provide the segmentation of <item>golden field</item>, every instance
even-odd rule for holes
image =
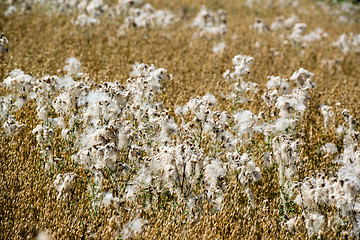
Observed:
[[[46,75],[65,75],[64,67],[67,58],[74,57],[81,62],[81,71],[89,76],[89,88],[94,89],[103,82],[119,82],[125,85],[135,62],[151,64],[158,68],[165,68],[172,77],[165,82],[165,90],[156,96],[156,101],[162,101],[169,114],[180,127],[181,119],[174,113],[177,106],[185,105],[191,97],[213,94],[217,100],[217,109],[231,113],[249,110],[255,113],[264,112],[266,120],[271,118],[270,107],[264,104],[261,96],[266,90],[267,76],[290,77],[299,67],[314,73],[312,81],[316,83],[316,88],[310,91],[306,109],[291,135],[291,139],[299,139],[302,143],[298,150],[301,165],[292,180],[301,183],[305,178],[324,173],[336,177],[336,172],[343,166],[335,158],[321,153],[320,148],[328,142],[335,143],[340,157],[344,146],[343,140],[337,136],[336,127],[346,122],[341,111],[346,108],[356,120],[360,117],[360,53],[355,51],[343,52],[332,44],[344,33],[360,34],[360,9],[355,9],[348,17],[353,20],[344,23],[338,21],[339,15],[327,13],[316,1],[299,1],[299,6],[283,5],[274,0],[271,4],[254,3],[253,8],[240,1],[231,0],[191,1],[180,1],[148,0],[154,9],[168,9],[179,17],[179,21],[164,27],[136,28],[127,29],[125,36],[119,36],[118,29],[123,24],[125,15],[109,17],[104,14],[99,17],[100,24],[92,26],[73,25],[72,20],[77,13],[61,13],[45,11],[46,6],[35,5],[28,11],[4,16],[9,4],[0,2],[0,31],[9,40],[7,53],[0,56],[0,80],[4,82],[12,70],[19,69],[39,80]],[[0,239],[27,239],[38,238],[42,234],[53,239],[126,239],[124,231],[127,223],[137,218],[146,221],[140,232],[128,236],[137,239],[357,239],[351,217],[342,215],[336,204],[319,205],[316,211],[324,216],[325,224],[318,233],[312,234],[307,230],[305,208],[293,202],[298,190],[284,202],[277,164],[265,167],[266,144],[262,133],[245,134],[240,137],[249,139],[235,148],[238,153],[251,153],[252,160],[261,170],[261,180],[246,184],[253,194],[254,202],[250,201],[236,175],[232,171],[221,177],[226,184],[220,207],[210,198],[197,202],[193,208],[189,208],[186,196],[178,197],[165,188],[145,187],[131,201],[123,197],[128,183],[135,178],[139,165],[132,166],[124,150],[120,150],[116,161],[130,165],[130,173],[123,174],[116,168],[102,168],[102,192],[111,192],[120,200],[107,206],[101,204],[94,206],[95,199],[88,190],[95,180],[94,170],[75,161],[71,156],[79,150],[77,143],[63,139],[60,129],[54,129],[54,135],[48,145],[56,164],[50,166],[50,170],[45,170],[46,161],[41,152],[42,148],[32,131],[42,122],[37,116],[36,99],[31,99],[12,114],[22,126],[15,134],[8,134],[0,127]],[[292,30],[272,31],[259,33],[250,27],[259,17],[269,24],[279,16],[290,17],[294,12],[301,22],[306,24],[309,31],[318,27],[329,35],[319,40],[310,42],[303,46],[298,43],[283,44],[280,34],[290,34]],[[223,73],[228,69],[232,69],[232,58],[238,54],[254,57],[251,73],[241,80],[256,82],[260,91],[249,94],[250,101],[238,104],[225,97],[232,88],[231,83],[223,79]],[[203,4],[212,11],[225,10],[227,33],[223,36],[214,35],[196,36],[197,28],[190,26]],[[58,173],[75,172],[76,177],[66,197],[59,199],[54,183]],[[211,135],[201,135],[199,146],[206,156],[212,156],[212,151],[217,152]],[[330,105],[335,113],[327,128],[319,107],[323,104]],[[193,194],[200,197],[208,191],[203,179],[199,177],[199,184]],[[213,44],[224,41],[228,48],[221,54],[212,53]],[[286,227],[286,221],[296,217],[297,223],[294,229],[290,230]],[[219,161],[226,162],[226,148],[220,146]],[[339,9],[340,3],[320,2],[330,9]],[[2,83],[0,88],[1,96],[7,96],[11,91]],[[185,142],[178,127],[179,137],[173,135],[171,139],[178,143]],[[331,66],[321,60],[339,60]],[[140,159],[156,158],[144,152]],[[341,224],[331,223],[341,216]],[[188,116],[182,121],[189,121],[193,117]],[[358,142],[354,149],[355,154],[359,147]]]

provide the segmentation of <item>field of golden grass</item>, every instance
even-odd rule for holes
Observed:
[[[81,71],[89,75],[91,83],[118,82],[125,84],[134,63],[145,63],[164,68],[174,77],[165,83],[167,89],[157,98],[163,102],[170,115],[174,116],[175,107],[186,104],[190,98],[211,93],[216,97],[220,110],[234,111],[234,104],[222,94],[230,91],[230,83],[223,80],[223,73],[232,67],[232,59],[237,53],[254,57],[251,73],[245,80],[259,84],[259,89],[265,89],[268,75],[288,77],[301,67],[314,73],[313,81],[318,85],[310,94],[310,99],[301,123],[297,128],[297,137],[303,141],[299,154],[304,163],[298,177],[298,181],[321,172],[336,172],[339,166],[333,159],[319,154],[319,146],[331,141],[341,149],[341,142],[336,136],[336,124],[330,125],[328,131],[324,131],[323,118],[319,109],[320,103],[334,106],[338,102],[358,119],[360,115],[360,54],[355,52],[342,53],[340,49],[330,46],[343,33],[360,33],[360,11],[352,16],[354,20],[348,23],[339,23],[336,17],[322,11],[314,12],[310,6],[317,6],[315,1],[300,1],[302,9],[310,9],[306,12],[296,12],[301,22],[306,23],[309,29],[321,28],[330,35],[320,41],[311,42],[303,49],[297,45],[282,45],[277,32],[259,33],[249,28],[259,17],[270,23],[278,16],[290,17],[294,10],[291,6],[280,7],[275,4],[268,7],[248,7],[241,1],[231,0],[225,1],[149,0],[155,9],[166,8],[181,16],[181,20],[165,28],[129,29],[124,37],[117,36],[118,29],[124,20],[123,16],[112,18],[101,16],[101,23],[95,26],[83,27],[73,25],[69,16],[65,14],[49,14],[36,7],[27,13],[5,16],[6,4],[0,2],[0,30],[9,39],[9,52],[0,58],[0,75],[1,83],[16,67],[35,78],[62,74],[66,58],[75,57],[82,63]],[[17,121],[25,126],[11,136],[0,130],[0,239],[29,239],[39,237],[39,233],[45,231],[54,239],[102,239],[121,238],[121,232],[127,222],[137,217],[147,220],[142,233],[131,237],[137,239],[306,239],[310,238],[337,239],[357,238],[351,234],[352,225],[350,220],[335,228],[327,227],[317,236],[310,236],[306,230],[302,207],[290,201],[283,203],[280,197],[279,174],[276,166],[261,169],[261,180],[253,183],[249,187],[253,192],[255,204],[251,204],[235,176],[227,176],[227,184],[220,209],[215,210],[214,203],[204,201],[196,208],[189,210],[186,201],[177,199],[167,192],[153,194],[149,188],[132,201],[120,200],[119,205],[93,207],[93,200],[86,190],[94,179],[89,169],[79,165],[71,157],[77,150],[76,146],[61,137],[60,131],[56,132],[51,144],[54,158],[61,159],[50,173],[45,171],[39,145],[32,131],[40,123],[37,117],[35,100],[30,100],[14,114]],[[220,40],[218,36],[194,37],[195,29],[189,26],[203,4],[212,10],[223,9],[227,12],[227,33],[222,39],[228,46],[222,55],[211,52],[212,45]],[[65,200],[58,199],[54,181],[58,173],[74,172],[77,176],[70,193]],[[254,151],[253,161],[261,167],[264,163],[264,152],[260,148],[263,137],[255,134],[250,143],[242,145],[238,152]],[[119,176],[117,187],[109,180],[113,172],[104,169],[103,192],[116,192],[126,185],[128,176]],[[250,102],[235,106],[236,110],[266,111],[261,96],[265,90],[260,90]],[[339,210],[335,206],[327,206],[320,209],[329,222]],[[295,215],[300,217],[293,233],[284,226],[284,222]],[[341,59],[340,64],[330,67],[321,63],[325,59]],[[341,111],[335,112],[334,123],[344,123]],[[205,138],[203,144],[204,151],[211,152],[210,140]],[[0,92],[3,97],[7,94],[7,88],[1,85]],[[329,4],[330,8],[338,8],[337,4]]]

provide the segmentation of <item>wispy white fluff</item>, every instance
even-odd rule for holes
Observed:
[[[64,71],[71,75],[77,76],[77,75],[81,74],[80,69],[81,69],[81,65],[80,61],[73,57],[71,58],[67,58],[66,61],[66,66],[64,67]]]
[[[76,174],[71,172],[72,173],[58,174],[56,177],[55,182],[54,180],[54,185],[58,192],[57,198],[60,199],[58,198],[65,197],[67,193],[68,194],[72,184],[73,184],[74,180],[75,180]]]
[[[257,120],[257,116],[253,114],[250,110],[244,110],[240,112],[234,114],[235,127],[238,134],[240,135],[252,132],[252,131],[251,127],[255,124]]]
[[[309,238],[310,237],[314,235],[320,235],[325,226],[325,220],[324,216],[319,213],[315,212],[314,213],[310,213],[305,219],[305,225],[308,231]]]
[[[326,143],[325,145],[321,147],[321,151],[322,151],[327,155],[332,155],[337,153],[337,148],[335,144],[333,143]]]
[[[300,140],[293,140],[291,136],[287,135],[278,135],[272,140],[274,154],[273,154],[276,161],[279,167],[279,183],[281,187],[282,185],[283,191],[281,194],[282,201],[284,201],[284,194],[291,196],[293,195],[292,191],[293,183],[293,177],[297,170],[297,164],[300,159],[298,152],[298,148],[300,145]]]
[[[349,52],[354,52],[359,53],[360,51],[360,34],[349,33],[349,34],[344,33],[339,37],[337,41],[333,42],[332,45],[341,49],[344,54],[348,53]]]
[[[250,74],[250,69],[253,63],[254,59],[255,58],[248,56],[239,54],[235,56],[234,57],[232,60],[234,67],[234,71],[232,72],[229,70],[226,71],[223,75],[223,77],[227,80],[236,80],[240,79],[246,75]]]
[[[293,218],[292,218],[286,221],[285,226],[286,227],[288,231],[293,232],[295,231],[297,224],[298,226],[298,220],[300,220],[296,217],[295,217]]]
[[[77,18],[72,20],[72,22],[74,25],[78,25],[82,27],[88,25],[96,25],[100,23],[100,22],[97,18],[90,16],[85,13],[79,14]]]
[[[120,27],[119,31],[122,32],[126,31],[126,29],[135,28],[143,28],[162,27],[166,27],[178,21],[179,19],[175,14],[170,11],[165,9],[157,10],[154,9],[151,4],[146,3],[146,4],[140,6],[136,8],[130,8],[128,12],[129,17],[128,15],[125,19],[125,23]]]
[[[24,126],[24,125],[19,123],[11,114],[4,123],[3,126],[4,129],[6,134],[8,135],[12,135],[16,133],[20,128]]]
[[[285,20],[283,16],[279,16],[281,17],[276,17],[274,22],[272,24],[271,22],[270,29],[273,31],[280,30],[284,28],[285,28]]]
[[[211,164],[208,164],[205,169],[204,176],[206,180],[209,185],[208,190],[211,192],[215,192],[217,188],[218,178],[220,177],[224,177],[226,172],[221,161],[217,160],[213,159],[215,160],[212,160]]]
[[[299,24],[299,19],[296,15],[292,14],[291,17],[290,17],[284,21],[285,27],[288,29],[292,29],[298,22]]]
[[[334,115],[334,112],[332,111],[332,107],[331,107],[327,105],[324,105],[320,107],[320,110],[324,118],[324,125],[325,129],[326,129],[329,123],[330,119],[332,119]]]
[[[114,197],[112,193],[105,193],[103,198],[102,202],[105,206],[109,206],[111,203],[115,203],[119,202],[119,198],[115,197]]]
[[[281,77],[277,76],[268,76],[268,80],[269,79],[266,85],[268,89],[272,90],[273,89],[277,89],[279,94],[286,94],[290,91],[290,87],[288,82],[287,79],[282,79]]]
[[[32,88],[35,83],[35,78],[29,75],[25,74],[24,73],[24,72],[19,69],[14,69],[16,70],[11,71],[8,77],[4,80],[3,85],[4,83],[6,87],[11,88],[20,92],[20,93],[24,93],[28,91]]]
[[[208,34],[213,35],[223,36],[227,33],[226,18],[226,12],[223,10],[219,10],[216,12],[209,10],[204,6],[202,6],[199,12],[193,21],[191,25],[191,26],[196,27],[199,29],[198,35],[203,36]]]
[[[219,42],[219,43],[214,45],[212,48],[212,52],[219,55],[223,54],[223,53],[227,48],[227,46],[225,42]]]
[[[39,232],[36,237],[36,240],[51,240],[51,233],[50,235],[49,231],[45,230],[43,230]]]
[[[307,25],[304,23],[296,23],[293,28],[292,32],[290,36],[290,40],[291,39],[297,42],[300,42],[302,38],[305,34],[307,29]]]
[[[308,42],[318,41],[329,36],[328,33],[324,32],[323,29],[319,28],[316,28],[316,29],[310,32],[302,37],[302,40]]]
[[[4,13],[5,16],[8,16],[13,14],[17,11],[17,7],[14,5],[10,5]]]
[[[302,86],[306,89],[312,89],[316,87],[316,84],[312,82],[311,81],[314,76],[314,74],[305,69],[301,68],[299,70],[295,71],[291,77],[290,76],[290,80],[294,81],[297,85],[298,86]]]
[[[146,225],[148,221],[144,219],[140,218],[136,218],[131,221],[125,224],[121,232],[121,237],[124,239],[128,239],[133,237],[137,234],[141,234],[141,233],[143,230],[145,223]]]
[[[269,32],[270,30],[269,26],[267,25],[263,19],[256,18],[254,24],[250,26],[250,28],[256,30],[258,33]]]

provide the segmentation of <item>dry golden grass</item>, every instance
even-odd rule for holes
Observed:
[[[300,50],[293,46],[281,47],[274,34],[258,34],[248,29],[256,17],[261,17],[270,23],[279,15],[290,16],[290,11],[281,11],[276,8],[253,10],[243,6],[239,1],[232,0],[226,1],[173,1],[155,0],[150,2],[156,8],[166,8],[185,13],[181,22],[164,29],[142,29],[130,31],[125,38],[116,38],[116,32],[123,19],[102,19],[100,25],[88,28],[73,26],[68,16],[50,16],[36,10],[24,15],[3,16],[4,8],[0,2],[0,29],[10,41],[8,54],[0,63],[0,80],[4,79],[11,70],[19,68],[29,75],[38,76],[58,74],[57,70],[63,68],[66,58],[74,56],[82,63],[84,73],[89,73],[93,82],[114,81],[126,82],[133,63],[142,62],[165,68],[174,78],[166,84],[166,92],[161,98],[168,109],[174,110],[174,106],[186,103],[190,97],[201,96],[209,92],[214,94],[219,101],[221,109],[230,110],[229,102],[221,97],[219,93],[228,92],[229,84],[223,81],[222,74],[231,67],[231,60],[234,55],[241,53],[255,58],[251,76],[247,79],[264,86],[268,75],[289,76],[301,66],[315,74],[314,80],[318,85],[310,100],[309,111],[299,131],[299,136],[304,142],[300,156],[306,159],[300,178],[314,174],[315,170],[335,170],[337,166],[330,163],[330,159],[323,159],[317,152],[318,146],[330,141],[336,141],[335,129],[331,129],[329,134],[324,134],[322,128],[322,117],[318,110],[319,103],[333,104],[339,101],[356,116],[360,116],[359,100],[360,96],[360,55],[353,53],[346,55],[339,69],[329,69],[321,65],[321,59],[336,59],[343,54],[329,45],[344,32],[359,33],[360,15],[352,16],[358,20],[350,24],[341,25],[330,15],[299,14],[300,20],[308,24],[309,30],[319,26],[330,35],[323,41],[309,45],[304,56],[300,55]],[[224,200],[224,208],[216,213],[206,202],[199,211],[203,213],[190,218],[186,211],[186,204],[180,203],[174,204],[166,193],[155,201],[152,206],[137,213],[131,212],[132,206],[125,203],[119,208],[100,207],[98,212],[94,212],[91,199],[84,190],[92,179],[87,170],[77,166],[70,158],[75,149],[59,137],[54,141],[55,157],[67,160],[58,163],[58,167],[49,177],[44,171],[37,143],[31,131],[37,124],[34,102],[30,102],[16,114],[16,119],[27,125],[20,132],[12,136],[6,136],[2,130],[0,137],[0,239],[22,239],[35,237],[40,230],[48,229],[54,239],[108,239],[124,223],[137,214],[148,220],[148,227],[138,238],[147,239],[308,239],[303,221],[295,237],[283,228],[277,172],[274,168],[264,170],[260,181],[251,186],[255,194],[255,207],[251,207],[240,186],[233,179]],[[186,26],[196,14],[203,3],[213,9],[224,8],[228,14],[228,34],[224,37],[229,49],[221,56],[214,55],[210,50],[216,39],[192,38],[194,30]],[[67,202],[56,200],[56,190],[53,186],[54,175],[68,170],[77,173],[75,186]],[[323,235],[324,239],[348,238],[342,229],[327,229]],[[253,110],[260,109],[259,98],[241,107]],[[255,48],[255,41],[267,41],[260,49]],[[104,187],[110,190],[116,188],[104,182]],[[279,52],[279,57],[274,56],[272,48]],[[260,152],[257,161],[261,163],[262,157]],[[299,207],[293,207],[295,215]],[[304,0],[304,5],[313,3]],[[336,121],[342,121],[338,115]]]

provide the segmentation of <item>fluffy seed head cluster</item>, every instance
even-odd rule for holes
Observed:
[[[355,34],[351,32],[348,36],[346,33],[345,33],[340,36],[337,41],[333,42],[333,44],[332,45],[338,48],[340,48],[343,53],[346,54],[346,53],[354,51],[358,53],[360,52],[360,34]]]
[[[293,15],[287,19],[282,16],[276,17],[274,21],[270,26],[262,19],[256,18],[254,24],[249,27],[255,30],[260,34],[261,33],[274,34],[283,39],[283,44],[287,45],[289,42],[295,45],[299,45],[303,48],[305,48],[307,44],[315,41],[319,41],[330,36],[319,27],[307,33],[308,28],[307,24],[299,22],[299,18],[295,15]]]
[[[71,173],[67,173],[63,174],[58,174],[54,182],[55,188],[57,189],[58,193],[57,198],[65,197],[69,192],[72,184],[74,182],[76,175],[77,174]]]
[[[118,33],[124,35],[127,29],[136,28],[142,28],[161,27],[165,27],[178,21],[178,17],[169,10],[155,10],[152,5],[148,4],[138,4],[137,7],[131,7],[128,11],[128,15],[125,19],[125,23],[119,28]]]
[[[226,18],[226,12],[223,10],[219,10],[216,12],[209,10],[204,6],[202,6],[199,12],[193,21],[191,25],[191,26],[196,27],[199,29],[198,35],[203,36],[212,35],[216,35],[221,37],[227,33]]]
[[[254,60],[255,59],[249,56],[242,55],[238,54],[240,55],[236,55],[232,60],[234,67],[234,71],[232,72],[229,70],[228,70],[224,73],[223,77],[228,80],[236,80],[241,78],[249,74],[250,74],[250,69],[253,63]]]

